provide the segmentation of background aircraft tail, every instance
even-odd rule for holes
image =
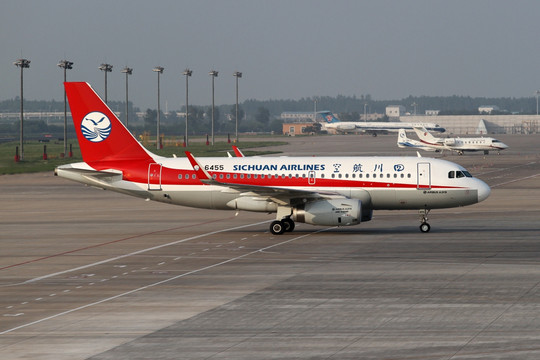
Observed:
[[[335,117],[332,112],[328,111],[321,111],[317,113],[319,114],[324,118],[324,122],[327,123],[336,123],[341,121]]]
[[[64,84],[71,111],[75,129],[84,162],[89,164],[97,162],[133,160],[151,160],[150,153],[140,144],[120,121],[112,111],[101,99],[88,83],[82,82],[66,82]]]
[[[421,141],[433,144],[438,142],[437,139],[422,126],[418,127],[416,126],[413,128],[417,135]]]
[[[402,148],[409,147],[406,145],[409,140],[407,137],[406,132],[404,129],[399,129],[397,143],[398,147]]]

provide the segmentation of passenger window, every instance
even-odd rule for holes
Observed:
[[[192,174],[192,179],[196,179],[196,174]]]

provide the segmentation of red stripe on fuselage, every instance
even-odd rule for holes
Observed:
[[[233,184],[275,187],[303,187],[326,188],[376,188],[399,189],[417,189],[417,183],[405,183],[365,179],[348,179],[316,178],[314,184],[310,184],[307,177],[294,177],[270,176],[265,173],[263,179],[259,173],[255,179],[255,174],[251,173],[209,172],[210,175],[216,176],[215,181],[222,183],[229,183]],[[109,164],[102,162],[97,166],[91,165],[97,170],[118,169],[122,169],[123,173],[123,180],[144,184],[148,184],[148,166],[153,162],[143,161],[126,161],[123,165],[116,162]],[[197,176],[196,172],[193,170],[162,167],[160,185],[204,185]],[[436,189],[445,188],[461,188],[457,186],[433,185],[432,183],[431,187]],[[245,176],[242,180],[241,175]]]

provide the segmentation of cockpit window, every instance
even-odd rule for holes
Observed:
[[[448,174],[448,178],[459,178],[468,177],[472,177],[472,176],[469,172],[464,170],[463,171],[459,171],[450,171]]]

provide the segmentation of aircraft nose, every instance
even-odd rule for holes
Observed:
[[[487,197],[488,198],[491,192],[491,190],[489,186],[484,182],[478,179],[477,178],[478,182],[477,184],[478,198],[478,202],[484,201]]]

